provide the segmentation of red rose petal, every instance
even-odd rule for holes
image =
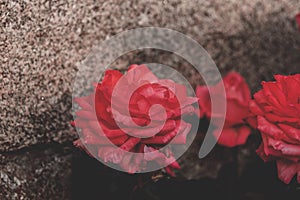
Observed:
[[[300,13],[298,14],[297,14],[295,18],[300,32]]]
[[[250,91],[248,86],[243,77],[239,74],[235,72],[230,72],[232,73],[228,73],[223,79],[224,84],[226,92],[227,99],[233,99],[239,102],[239,104],[246,106],[248,105],[248,101],[250,100]]]
[[[104,86],[114,87],[115,85],[118,81],[123,75],[120,71],[116,70],[106,70],[105,73],[104,77],[102,81],[101,85]]]
[[[251,116],[245,119],[245,120],[248,124],[249,125],[253,128],[256,129],[258,125],[257,122],[257,117],[255,116]]]
[[[297,80],[297,78],[293,76],[291,76],[291,77],[285,80],[286,90],[286,97],[288,101],[289,102],[293,104],[299,104],[300,90],[300,80]]]
[[[116,145],[120,145],[124,144],[124,143],[128,138],[128,136],[126,135],[122,135],[124,136],[120,136],[115,138],[111,138],[110,141]]]
[[[246,126],[243,126],[239,128],[224,128],[221,133],[221,134],[218,139],[218,144],[223,145],[229,147],[233,147],[239,145],[245,144],[246,141],[248,137],[251,132],[251,130],[250,128]],[[217,132],[216,130],[213,134],[217,137]]]
[[[179,162],[174,161],[176,162],[171,163],[169,166],[174,169],[180,169],[181,168],[179,164],[177,163]]]
[[[164,126],[160,131],[158,135],[163,135],[168,133],[174,130],[177,126],[177,124],[175,120],[167,120],[165,124],[164,125]]]
[[[264,94],[263,90],[261,90],[257,92],[253,95],[255,100],[258,104],[267,104],[268,102],[266,99],[265,95]]]
[[[273,147],[275,150],[280,151],[283,155],[290,156],[299,156],[300,159],[300,145],[296,145],[288,144],[280,140],[275,140],[271,138],[268,138],[268,145]]]
[[[280,107],[280,105],[286,105],[286,98],[284,94],[280,89],[278,86],[278,84],[274,82],[263,82],[263,90],[264,94],[268,101],[268,103],[269,103],[276,107]]]
[[[265,116],[269,121],[274,122],[287,122],[294,123],[298,122],[298,119],[297,118],[289,117],[283,117],[281,114],[281,116],[270,113],[266,113]]]
[[[208,89],[206,86],[197,86],[196,90],[196,94],[199,99],[199,105],[200,113],[200,117],[204,117],[202,116],[209,114],[211,109],[211,102]]]
[[[278,125],[284,132],[287,136],[295,140],[300,142],[300,129],[298,129],[294,127],[290,126],[286,124],[278,124]]]
[[[265,162],[270,161],[271,161],[273,157],[271,156],[267,156],[265,153],[264,149],[264,145],[262,142],[261,144],[257,150],[256,149],[256,153],[262,158],[260,159],[264,160]]]
[[[264,113],[262,109],[260,107],[256,102],[257,101],[252,100],[250,101],[249,102],[249,108],[252,113],[256,115],[264,115]]]
[[[242,126],[237,128],[238,134],[236,143],[237,145],[241,145],[245,144],[248,138],[248,137],[251,133],[251,128],[245,125]]]
[[[147,138],[143,139],[142,142],[146,144],[165,144],[169,142],[171,139],[173,144],[185,144],[186,142],[186,137],[189,132],[191,128],[191,125],[184,122],[185,121],[180,121],[180,125],[178,122],[177,128],[173,130],[167,134],[154,136],[155,137]]]
[[[267,135],[276,139],[282,139],[283,137],[283,132],[280,128],[266,120],[264,117],[260,116],[257,117],[258,126],[257,128],[263,133],[267,134]]]
[[[95,133],[99,135],[100,136],[107,136],[105,137],[113,138],[125,135],[125,134],[122,130],[118,129],[111,129],[107,128],[104,124],[100,125],[98,121],[89,121],[88,123],[93,131]]]
[[[125,143],[120,146],[120,148],[126,151],[130,151],[132,149],[139,143],[141,139],[139,138],[130,137]]]
[[[225,121],[225,125],[228,127],[228,126],[232,126],[245,123],[244,122],[244,119],[248,117],[249,115],[248,105],[246,106],[239,104],[238,101],[234,100],[227,99],[226,117]],[[218,125],[217,123],[216,125]]]
[[[278,174],[279,179],[283,181],[284,183],[288,184],[296,174],[300,172],[299,168],[299,164],[291,162],[283,159],[279,159],[281,160],[277,160],[277,164]]]
[[[166,168],[165,166],[166,173],[170,175],[171,177],[175,177],[175,175],[171,167],[167,166]]]

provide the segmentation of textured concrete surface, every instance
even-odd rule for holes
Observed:
[[[54,145],[39,147],[32,149],[25,149],[23,150],[0,155],[0,199],[10,199],[15,200],[24,199],[70,199],[71,195],[71,172],[72,156],[76,151],[70,147],[71,143],[69,146],[62,146]]]

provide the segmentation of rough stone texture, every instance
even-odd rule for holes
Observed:
[[[190,36],[199,42],[207,49],[223,72],[233,69],[237,70],[247,77],[252,89],[257,88],[261,80],[269,80],[272,73],[286,73],[299,71],[299,57],[297,53],[299,42],[299,38],[293,18],[299,10],[298,0],[270,1],[238,1],[234,0],[226,1],[121,1],[114,0],[94,2],[90,0],[75,1],[20,1],[2,0],[0,4],[1,8],[0,55],[1,59],[0,76],[0,109],[0,151],[17,149],[34,144],[55,141],[61,142],[75,138],[74,130],[66,123],[72,119],[70,112],[72,83],[79,62],[83,60],[94,45],[115,34],[131,28],[147,26],[156,26],[172,28]],[[198,76],[189,71],[191,81],[198,82]]]
[[[0,199],[11,199],[15,200],[24,199],[70,199],[71,193],[71,178],[72,148],[67,146],[60,146],[56,145],[37,147],[30,149],[26,149],[19,151],[12,152],[0,155]]]

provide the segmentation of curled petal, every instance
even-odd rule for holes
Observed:
[[[278,124],[278,125],[284,132],[287,136],[299,142],[300,142],[300,129],[298,129],[294,127],[290,126],[286,124]]]
[[[298,181],[300,184],[299,180],[300,168],[300,163],[297,163],[282,159],[278,160],[277,159],[277,163],[278,175],[279,179],[283,181],[284,183],[288,184],[297,173],[298,175]]]
[[[267,134],[267,135],[276,139],[281,139],[283,136],[283,131],[274,124],[271,123],[264,118],[264,117],[259,116],[257,117],[258,127],[258,131],[259,129],[262,133]]]
[[[280,151],[283,155],[290,156],[295,156],[300,158],[300,145],[287,144],[281,140],[275,140],[271,138],[268,138],[268,145],[273,147],[275,150]]]

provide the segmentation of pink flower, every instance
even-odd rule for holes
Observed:
[[[257,150],[258,155],[265,161],[276,160],[277,164],[279,178],[285,183],[289,183],[295,174],[298,174],[298,182],[300,182],[300,74],[287,76],[277,75],[274,76],[276,81],[272,82],[263,82],[262,84],[263,88],[254,95],[254,99],[250,103],[250,109],[254,117],[250,121],[253,127],[257,128],[260,132],[262,136],[262,142],[260,146]]]
[[[75,145],[85,150],[87,145],[94,156],[95,155],[103,161],[112,163],[117,165],[129,173],[133,173],[141,171],[147,168],[148,162],[153,161],[160,165],[170,164],[165,168],[168,173],[173,175],[172,169],[178,169],[180,168],[173,155],[172,149],[168,148],[163,150],[159,150],[171,141],[176,144],[185,144],[187,135],[191,129],[191,125],[181,119],[182,116],[193,113],[194,109],[191,104],[197,102],[197,98],[186,96],[186,90],[185,86],[177,84],[170,80],[160,80],[144,65],[131,65],[128,70],[127,73],[123,74],[116,70],[107,70],[102,82],[95,84],[95,93],[81,98],[75,99],[82,109],[76,113],[77,117],[73,123],[74,125],[82,130],[82,140],[75,141]],[[155,108],[154,104],[159,104],[164,107],[165,113],[160,112],[160,110]],[[166,120],[161,128],[159,127],[165,115]],[[126,112],[126,106],[129,107],[129,116]],[[114,147],[113,144],[123,150],[123,152]],[[154,154],[149,154],[149,152],[158,152]],[[135,92],[130,94],[131,89]],[[150,119],[150,112],[153,118]],[[140,154],[131,154],[133,153],[142,153]]]
[[[241,75],[237,73],[233,72],[228,74],[223,79],[226,95],[227,106],[224,127],[219,138],[217,143],[228,147],[232,147],[245,144],[246,141],[251,131],[250,127],[245,123],[245,119],[249,117],[248,104],[250,100],[250,91],[247,84]],[[211,102],[208,88],[205,86],[198,86],[196,90],[196,94],[199,99],[199,105],[201,113],[201,117],[204,115],[211,119],[214,118],[217,122],[219,117],[218,113],[211,113]],[[216,85],[209,87],[211,92],[213,96],[217,96],[222,94],[221,89],[221,82]],[[217,124],[214,124],[217,128],[221,125]],[[217,131],[215,131],[214,134],[216,136]]]

